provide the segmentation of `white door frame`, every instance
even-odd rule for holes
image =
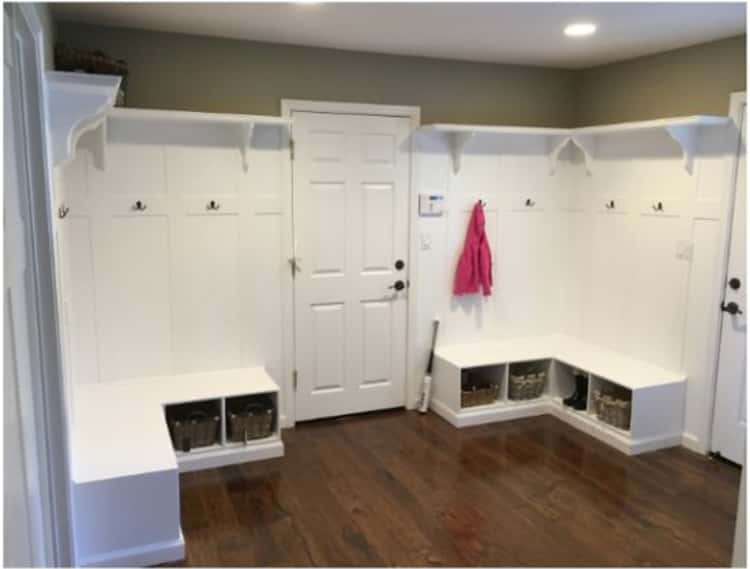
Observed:
[[[408,249],[410,254],[407,277],[410,290],[417,290],[417,280],[416,261],[418,252],[416,231],[417,227],[412,218],[416,213],[418,205],[418,197],[415,193],[414,154],[415,150],[414,135],[420,124],[420,107],[286,99],[281,100],[281,115],[291,119],[293,112],[311,112],[335,114],[351,114],[408,118],[411,122],[412,132],[410,141],[409,178]],[[295,351],[294,340],[294,294],[292,273],[290,269],[283,279],[283,364],[284,384],[282,388],[283,395],[281,424],[285,427],[292,427],[295,423],[294,388]],[[415,340],[416,322],[416,303],[408,296],[406,363],[405,401],[407,409],[413,409],[416,404],[416,396],[419,385],[418,381]],[[290,160],[285,161],[286,167],[285,178],[288,182],[284,192],[283,203],[286,219],[284,223],[283,232],[286,238],[282,248],[285,261],[294,257],[293,197],[293,166],[290,154]],[[293,123],[290,128],[293,141]]]
[[[726,190],[723,198],[722,211],[722,230],[718,264],[719,269],[713,295],[714,303],[716,310],[713,319],[710,323],[711,333],[711,343],[709,356],[711,377],[705,405],[706,413],[706,431],[705,451],[710,451],[713,447],[713,424],[720,354],[722,313],[719,309],[720,302],[724,297],[726,283],[731,242],[731,230],[734,208],[734,201],[736,185],[737,168],[739,164],[737,153],[741,139],[740,124],[742,107],[746,102],[746,92],[733,92],[730,96],[730,103],[728,116],[732,119],[735,127],[727,144],[728,153],[726,171],[727,181],[725,185]]]
[[[70,476],[68,465],[68,419],[64,403],[61,349],[58,321],[53,234],[52,182],[54,175],[47,131],[45,72],[45,44],[52,39],[47,37],[35,5],[22,3],[7,7],[14,35],[25,26],[33,44],[33,69],[25,69],[38,88],[38,99],[25,101],[26,105],[19,105],[19,121],[34,134],[34,141],[27,138],[25,129],[21,130],[18,142],[29,156],[26,165],[27,178],[34,181],[28,186],[29,222],[29,271],[32,283],[32,319],[29,323],[31,351],[36,360],[31,384],[18,393],[26,409],[33,409],[32,416],[23,418],[25,445],[34,449],[41,503],[31,505],[37,519],[36,525],[42,535],[36,537],[42,541],[33,556],[40,565],[69,565],[72,561],[71,523],[69,494]],[[6,37],[6,49],[11,39]]]

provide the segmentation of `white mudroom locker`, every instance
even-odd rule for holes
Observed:
[[[732,210],[738,123],[728,117],[699,116],[571,129],[419,123],[419,108],[285,100],[277,117],[115,108],[119,78],[48,72],[49,127],[54,161],[55,248],[70,446],[75,560],[79,565],[152,564],[180,559],[184,552],[179,505],[179,472],[284,456],[281,430],[299,421],[394,407],[414,408],[430,346],[433,318],[440,318],[430,409],[457,428],[541,414],[553,415],[628,455],[682,444],[701,453],[710,450],[714,375],[724,294],[723,257]],[[494,280],[491,295],[453,296],[453,279],[471,210],[482,201]],[[491,396],[467,394],[466,380],[477,377]],[[563,401],[583,385],[588,395],[573,409]],[[199,420],[206,428],[187,437],[184,422]],[[603,411],[602,401],[622,409],[616,421]],[[248,409],[261,414],[255,423],[242,422]],[[537,387],[527,393],[518,387],[530,381]],[[744,314],[730,315],[742,325]]]

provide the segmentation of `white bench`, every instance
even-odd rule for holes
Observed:
[[[433,373],[433,393],[431,409],[458,428],[549,413],[629,455],[681,444],[686,378],[684,374],[674,372],[568,336],[552,335],[504,341],[449,345],[436,349]],[[630,430],[623,430],[600,421],[592,411],[591,398],[592,389],[609,382],[630,390],[632,397]],[[512,401],[507,398],[509,368],[513,363],[544,361],[549,362],[545,392],[540,398],[524,401]],[[461,370],[483,367],[484,375],[501,384],[501,395],[495,403],[472,407],[461,408]],[[561,400],[572,393],[574,386],[574,369],[583,372],[589,383],[589,401],[586,411],[577,411],[564,405]]]
[[[184,556],[184,543],[180,526],[179,489],[179,472],[282,456],[284,452],[277,416],[275,433],[270,437],[246,443],[231,443],[226,440],[225,418],[225,399],[256,394],[268,394],[278,402],[278,387],[262,367],[249,368],[91,384],[77,387],[74,399],[74,420],[71,443],[73,521],[76,563],[80,565],[148,565],[180,559]],[[221,403],[221,441],[212,447],[197,448],[188,453],[174,452],[165,417],[165,405],[218,399]]]

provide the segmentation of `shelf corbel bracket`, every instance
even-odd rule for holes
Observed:
[[[665,129],[671,138],[678,143],[682,151],[683,165],[686,171],[692,176],[694,164],[694,159],[696,152],[696,134],[694,125],[665,125]]]
[[[563,135],[561,136],[554,136],[549,138],[548,145],[550,149],[549,160],[549,174],[554,175],[556,171],[560,154],[571,141],[571,137],[568,135]]]
[[[454,175],[460,173],[462,155],[465,147],[470,140],[474,137],[475,132],[452,132],[447,133],[448,141],[452,158]]]
[[[241,153],[243,170],[247,173],[249,166],[249,155],[251,147],[253,134],[255,127],[255,123],[249,122],[241,125],[240,142],[240,151]]]
[[[584,158],[586,171],[588,175],[592,175],[594,171],[594,155],[596,140],[594,136],[589,134],[578,134],[574,132],[570,135],[570,140],[582,151]]]
[[[45,74],[45,89],[47,93],[48,109],[48,130],[52,147],[52,158],[54,166],[60,166],[72,160],[75,156],[77,144],[83,134],[99,128],[98,148],[94,152],[96,165],[100,168],[104,168],[105,161],[106,127],[106,114],[114,105],[121,81],[121,77],[66,72],[50,71]]]

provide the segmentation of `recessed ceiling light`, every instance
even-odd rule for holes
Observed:
[[[588,22],[579,22],[575,23],[568,24],[564,29],[564,34],[569,37],[582,37],[589,36],[595,33],[597,27],[594,23]]]

